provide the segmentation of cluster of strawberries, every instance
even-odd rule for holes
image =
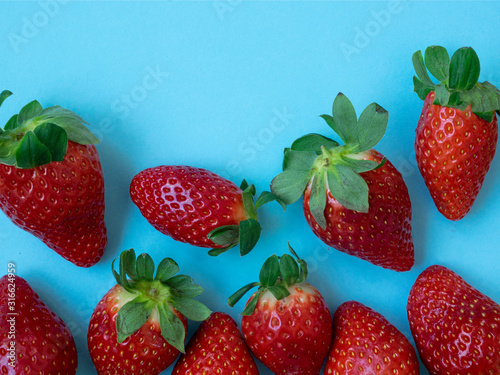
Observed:
[[[332,316],[320,292],[307,282],[307,265],[289,245],[290,254],[269,256],[260,270],[259,281],[245,286],[228,298],[228,306],[234,306],[247,292],[257,287],[242,312],[242,335],[235,321],[225,313],[213,313],[196,299],[204,290],[188,276],[179,274],[179,266],[172,258],[165,258],[156,266],[151,256],[126,250],[110,265],[117,284],[100,301],[91,317],[87,336],[90,355],[99,375],[123,374],[157,375],[177,361],[172,374],[259,374],[252,354],[276,374],[319,375],[326,359],[324,374],[419,374],[419,361],[410,341],[379,313],[356,301],[344,302]],[[271,189],[255,198],[256,188],[245,181],[239,186],[207,170],[185,166],[161,166],[141,171],[131,181],[130,196],[142,214],[158,230],[176,240],[207,248],[213,257],[238,246],[243,257],[257,244],[261,231],[257,213],[260,206],[275,200],[284,208],[302,198],[305,217],[314,233],[329,246],[382,267],[401,272],[409,270],[415,262],[411,228],[411,202],[403,177],[388,159],[373,149],[384,135],[388,121],[388,112],[376,103],[369,104],[358,117],[351,102],[340,92],[334,100],[332,114],[321,116],[344,144],[319,134],[308,134],[297,139],[284,153],[283,171],[271,181]],[[0,208],[14,223],[42,240],[47,246],[79,267],[89,267],[100,261],[107,243],[104,215],[104,180],[95,144],[99,141],[89,132],[83,119],[72,112],[57,106],[44,109],[34,100],[12,117],[0,132]],[[413,55],[415,90],[425,104],[416,129],[415,149],[418,166],[438,210],[448,219],[460,220],[470,211],[494,157],[498,135],[496,112],[500,111],[500,91],[487,82],[478,82],[480,68],[478,58],[472,47],[461,48],[450,58],[445,48],[434,45]],[[445,267],[434,264],[419,275],[410,292],[406,306],[410,328],[422,362],[432,375],[500,374],[500,306]],[[9,299],[15,294],[18,323],[15,341],[17,359],[13,362],[8,324],[0,324],[0,373],[5,374],[76,374],[78,360],[74,340],[68,327],[40,299],[23,278],[16,277],[13,291],[11,277],[0,278],[0,316],[9,316]],[[185,348],[188,320],[203,322]],[[0,94],[0,105],[12,93],[5,91]],[[433,83],[427,70],[441,83]]]

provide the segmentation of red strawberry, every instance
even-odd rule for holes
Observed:
[[[284,254],[280,259],[275,254],[267,259],[260,272],[260,283],[253,283],[244,287],[229,298],[228,303],[232,307],[248,291],[254,287],[259,286],[257,292],[250,298],[242,315],[242,329],[244,337],[250,349],[256,357],[276,374],[299,375],[312,375],[319,374],[323,363],[328,353],[332,335],[332,322],[329,310],[323,298],[316,288],[305,282],[307,275],[307,267],[305,262],[297,257],[295,252],[290,247],[291,253],[298,258],[296,262],[291,255]]]
[[[255,187],[243,181],[240,189],[232,182],[206,170],[187,166],[160,166],[155,168],[150,168],[142,171],[133,178],[130,188],[131,198],[142,214],[156,229],[178,241],[186,242],[195,246],[213,248],[209,255],[218,255],[240,243],[240,255],[245,255],[254,247],[260,236],[261,228],[257,220],[256,209],[263,204],[275,199],[270,192],[263,192],[254,206],[253,199],[255,192]]]
[[[99,141],[86,128],[82,119],[72,112],[56,106],[43,109],[35,100],[26,106],[8,122],[3,132],[0,128],[0,208],[16,225],[39,238],[49,247],[66,259],[81,267],[88,267],[98,262],[102,255],[107,242],[106,229],[104,221],[104,183],[101,165],[95,146],[91,144]]]
[[[421,50],[414,54],[413,61],[419,79],[414,77],[415,90],[424,103],[423,109],[416,130],[415,148],[417,164],[437,208],[449,220],[460,220],[469,212],[481,188],[495,153],[498,134],[498,126],[494,110],[500,110],[500,91],[487,82],[479,83],[479,59],[472,48],[460,48],[450,59],[447,52],[443,47],[433,46],[425,50],[425,65]],[[430,80],[425,67],[442,83],[436,85]]]
[[[325,243],[339,250],[385,268],[400,271],[408,271],[414,265],[414,248],[411,232],[411,204],[407,188],[401,175],[392,164],[379,153],[371,148],[383,137],[388,121],[388,113],[374,102],[364,110],[358,120],[352,104],[341,92],[336,98],[333,105],[333,116],[323,115],[328,124],[339,134],[345,144],[341,145],[334,141],[318,134],[310,134],[297,139],[290,148],[285,150],[284,171],[273,179],[271,186],[272,193],[288,204],[294,203],[303,195],[303,208],[306,219],[315,234]]]
[[[435,265],[428,268],[419,275],[409,294],[407,309],[410,326],[420,357],[431,375],[481,375],[500,374],[500,306],[491,299],[468,284],[456,273],[442,266]]]
[[[222,375],[258,375],[259,373],[255,363],[241,334],[235,321],[228,314],[218,312],[212,314],[209,319],[203,322],[189,342],[186,348],[186,354],[181,355],[172,372],[173,375],[219,374]]]
[[[44,304],[26,281],[22,278],[13,274],[9,274],[0,278],[0,314],[2,321],[0,325],[0,373],[8,375],[48,374],[75,375],[78,364],[78,358],[75,344],[72,334],[64,322]]]
[[[145,375],[158,375],[174,362],[180,351],[184,351],[184,343],[187,327],[187,318],[200,321],[205,320],[211,313],[202,303],[192,299],[202,293],[202,288],[194,283],[192,279],[185,275],[176,275],[180,268],[170,257],[161,261],[154,277],[154,262],[148,254],[142,254],[136,259],[135,252],[131,249],[122,253],[120,257],[120,273],[113,272],[118,283],[101,300],[93,312],[90,322],[87,339],[90,355],[99,375],[126,375],[138,373]]]
[[[339,375],[369,374],[386,375],[398,374],[402,375],[419,374],[419,364],[415,350],[406,337],[380,314],[358,302],[350,301],[342,304],[334,314],[333,323],[334,330],[332,345],[325,369],[324,374]]]

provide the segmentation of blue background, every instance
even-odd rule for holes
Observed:
[[[472,211],[460,222],[448,221],[437,212],[416,167],[413,149],[414,131],[422,104],[413,90],[411,54],[432,44],[445,45],[450,53],[467,44],[474,47],[482,61],[481,79],[500,86],[500,65],[497,48],[500,38],[495,21],[500,14],[499,2],[339,1],[298,1],[262,2],[232,1],[96,2],[0,2],[0,89],[9,89],[16,94],[5,102],[0,112],[1,124],[33,98],[45,106],[58,105],[71,109],[85,118],[102,141],[98,146],[106,181],[106,218],[110,241],[102,261],[90,269],[81,269],[64,260],[0,214],[0,274],[6,273],[10,260],[44,300],[70,327],[76,340],[80,363],[78,374],[95,374],[86,345],[86,332],[92,309],[114,283],[109,264],[121,251],[133,247],[138,252],[149,252],[157,263],[166,255],[177,259],[183,273],[189,274],[206,289],[200,299],[214,310],[228,311],[238,321],[242,303],[232,310],[226,306],[226,298],[240,286],[256,280],[261,263],[271,254],[285,252],[287,241],[310,263],[310,282],[321,290],[332,312],[345,300],[357,300],[380,312],[410,339],[405,300],[418,274],[431,264],[446,265],[496,301],[500,301],[498,212],[499,208],[500,156],[495,159]],[[300,202],[290,206],[285,214],[276,204],[266,205],[260,212],[263,235],[256,249],[243,259],[234,251],[212,259],[203,250],[179,243],[153,229],[131,202],[128,191],[130,181],[140,170],[162,164],[185,164],[209,169],[239,183],[244,177],[260,190],[268,189],[270,180],[280,171],[283,148],[305,133],[316,132],[331,136],[331,131],[318,115],[330,112],[332,101],[339,91],[346,93],[359,113],[374,100],[390,112],[388,131],[376,148],[388,157],[406,179],[413,206],[413,233],[417,260],[411,272],[402,273],[386,270],[329,248],[313,235],[304,219]],[[198,326],[190,324],[190,336]],[[262,366],[261,374],[271,374]]]

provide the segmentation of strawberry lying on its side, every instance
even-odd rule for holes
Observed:
[[[421,359],[431,375],[495,375],[500,374],[500,306],[495,302],[468,284],[456,273],[442,266],[434,265],[423,271],[418,277],[409,294],[407,310],[410,327],[413,336]]]
[[[297,261],[291,256],[286,253],[279,258],[276,254],[268,258],[261,269],[259,277],[260,282],[251,283],[239,290],[228,299],[229,306],[234,306],[248,291],[257,286],[259,287],[249,300],[242,314],[242,329],[244,337],[250,349],[259,360],[276,374],[299,375],[314,375],[319,374],[323,363],[328,353],[332,335],[332,322],[329,309],[320,293],[311,285],[305,282],[307,277],[307,265],[305,261],[299,258],[290,246],[291,253],[296,257]]]
[[[352,103],[340,92],[333,103],[333,116],[326,115],[322,116],[333,130],[341,137],[345,144],[340,146],[336,141],[318,134],[309,134],[294,141],[290,148],[285,150],[283,166],[284,171],[273,179],[271,186],[272,193],[287,204],[292,204],[303,195],[303,208],[306,219],[316,236],[328,245],[382,267],[398,271],[407,271],[414,265],[414,248],[411,232],[411,204],[407,188],[401,175],[393,165],[379,153],[372,149],[384,135],[388,120],[388,112],[373,102],[363,111],[358,120]]]
[[[57,106],[43,109],[37,101],[33,101],[21,109],[20,113],[12,117],[0,132],[0,208],[16,225],[39,238],[49,247],[66,259],[80,267],[89,267],[98,262],[102,256],[107,242],[106,228],[104,221],[104,183],[100,160],[94,144],[99,142],[85,126],[85,121],[73,112]],[[12,93],[5,91],[0,96],[0,104]]]
[[[406,337],[379,313],[358,302],[350,301],[342,304],[334,314],[333,323],[334,331],[332,345],[325,369],[324,374],[333,375],[381,374],[419,375],[419,364],[415,350]]]
[[[95,309],[90,320],[87,339],[90,355],[99,375],[128,375],[138,373],[145,375],[158,375],[173,363],[181,350],[183,353],[188,319],[202,321],[208,318],[210,311],[207,307],[193,299],[202,293],[202,288],[194,283],[190,277],[185,275],[176,275],[179,270],[177,263],[169,258],[163,259],[158,266],[155,277],[155,265],[149,254],[142,254],[136,257],[133,249],[121,253],[119,264],[120,273],[114,271],[114,260],[112,270],[118,284],[111,289],[101,300]]]
[[[21,277],[9,274],[0,278],[0,316],[2,320],[0,327],[0,373],[4,375],[55,374],[73,375],[77,372],[78,358],[75,344],[72,334],[64,322],[46,305],[41,300],[26,281]]]
[[[252,250],[260,237],[261,227],[257,219],[257,209],[262,205],[276,199],[270,192],[263,192],[254,205],[255,187],[244,182],[239,188],[232,182],[204,169],[186,166],[161,166],[154,168],[149,168],[136,175],[131,182],[130,191],[131,197],[143,216],[159,231],[178,241],[186,242],[195,246],[213,248],[208,254],[216,256],[239,244],[241,255],[245,255]]]
[[[205,321],[201,325],[189,342],[186,348],[186,353],[181,355],[172,372],[173,375],[219,374],[222,375],[259,375],[257,367],[241,334],[236,323],[229,315],[219,312],[214,313]]]
[[[469,47],[458,49],[450,60],[449,56],[445,48],[438,46],[427,47],[425,54],[425,62],[420,50],[413,55],[413,62],[418,78],[414,77],[415,92],[425,103],[416,129],[415,150],[418,167],[437,208],[449,220],[460,220],[469,212],[481,188],[495,153],[498,134],[498,127],[495,112],[500,110],[500,91],[488,82],[478,83],[480,66],[478,57],[473,49]],[[434,84],[427,73],[426,69],[442,83]]]

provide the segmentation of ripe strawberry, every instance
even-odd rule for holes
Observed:
[[[500,110],[500,91],[488,82],[478,83],[480,67],[478,57],[472,48],[462,48],[455,52],[450,61],[447,51],[443,47],[433,46],[425,50],[425,64],[421,51],[417,51],[412,58],[418,78],[414,77],[415,91],[424,102],[423,109],[416,130],[415,149],[417,164],[437,208],[449,220],[460,220],[469,212],[481,188],[495,153],[498,134],[498,128],[495,110]],[[426,68],[442,83],[434,84],[428,76]]]
[[[375,103],[370,104],[362,113],[358,121],[352,103],[340,92],[333,104],[333,116],[323,115],[329,126],[341,137],[345,144],[341,146],[333,140],[318,134],[309,134],[298,139],[285,152],[283,167],[284,171],[272,180],[271,189],[274,195],[288,204],[294,203],[303,195],[303,208],[306,219],[316,236],[328,245],[382,267],[398,271],[407,271],[414,265],[414,248],[411,232],[411,204],[407,188],[401,175],[393,165],[377,151],[371,149],[384,135],[388,120],[388,113]]]
[[[16,225],[40,239],[50,248],[66,259],[80,267],[88,267],[98,262],[102,256],[107,242],[106,229],[104,221],[104,183],[101,165],[95,146],[91,144],[99,142],[86,128],[82,119],[72,112],[57,106],[43,109],[36,100],[23,107],[19,114],[12,117],[4,128],[0,130],[0,208]]]
[[[325,369],[324,374],[339,375],[366,374],[389,375],[397,374],[404,375],[419,375],[419,364],[415,350],[406,337],[380,314],[358,302],[350,301],[342,304],[334,314],[333,323],[334,330],[332,345]]]
[[[500,306],[492,300],[468,284],[456,273],[442,266],[434,265],[423,271],[418,277],[409,294],[407,309],[410,326],[420,357],[431,375],[481,375],[500,374]]]
[[[189,342],[186,348],[186,354],[181,355],[172,372],[173,375],[219,374],[222,375],[258,375],[259,373],[255,363],[241,334],[235,321],[228,314],[217,312],[213,314],[205,321],[201,325]]]
[[[242,288],[228,299],[228,304],[232,306],[241,299],[243,295],[255,286],[260,286],[249,300],[242,314],[242,329],[244,337],[250,349],[259,360],[276,374],[299,375],[312,375],[319,374],[324,360],[328,353],[332,335],[332,322],[329,310],[323,298],[316,288],[305,282],[307,275],[307,267],[306,262],[298,258],[292,248],[290,250],[297,260],[286,253],[279,258],[275,255],[267,259],[260,272],[260,283],[252,283]]]
[[[240,188],[230,181],[219,176],[207,170],[186,166],[161,166],[154,168],[150,168],[142,171],[133,178],[130,188],[131,198],[138,207],[143,216],[160,232],[169,236],[178,241],[186,242],[195,246],[213,248],[208,254],[213,255],[218,255],[239,244],[241,256],[247,254],[255,245],[260,237],[261,227],[257,220],[257,208],[266,203],[276,199],[270,192],[263,192],[254,205],[253,198],[255,191],[254,185],[248,185],[244,180]]]
[[[187,319],[202,321],[210,315],[210,310],[193,298],[201,294],[203,288],[193,283],[192,279],[185,275],[176,275],[179,270],[177,263],[170,258],[162,259],[154,276],[155,264],[148,254],[141,254],[136,258],[134,250],[123,251],[120,257],[119,274],[114,269],[114,260],[112,267],[117,283],[101,300],[91,316],[87,339],[90,355],[99,375],[126,375],[138,373],[145,375],[158,375],[174,362],[180,351],[184,352],[184,343],[187,327]]]
[[[0,325],[0,373],[5,375],[56,374],[73,375],[77,372],[78,358],[75,344],[72,334],[64,322],[44,304],[36,293],[24,279],[13,274],[9,274],[0,278],[0,314],[2,321]]]

